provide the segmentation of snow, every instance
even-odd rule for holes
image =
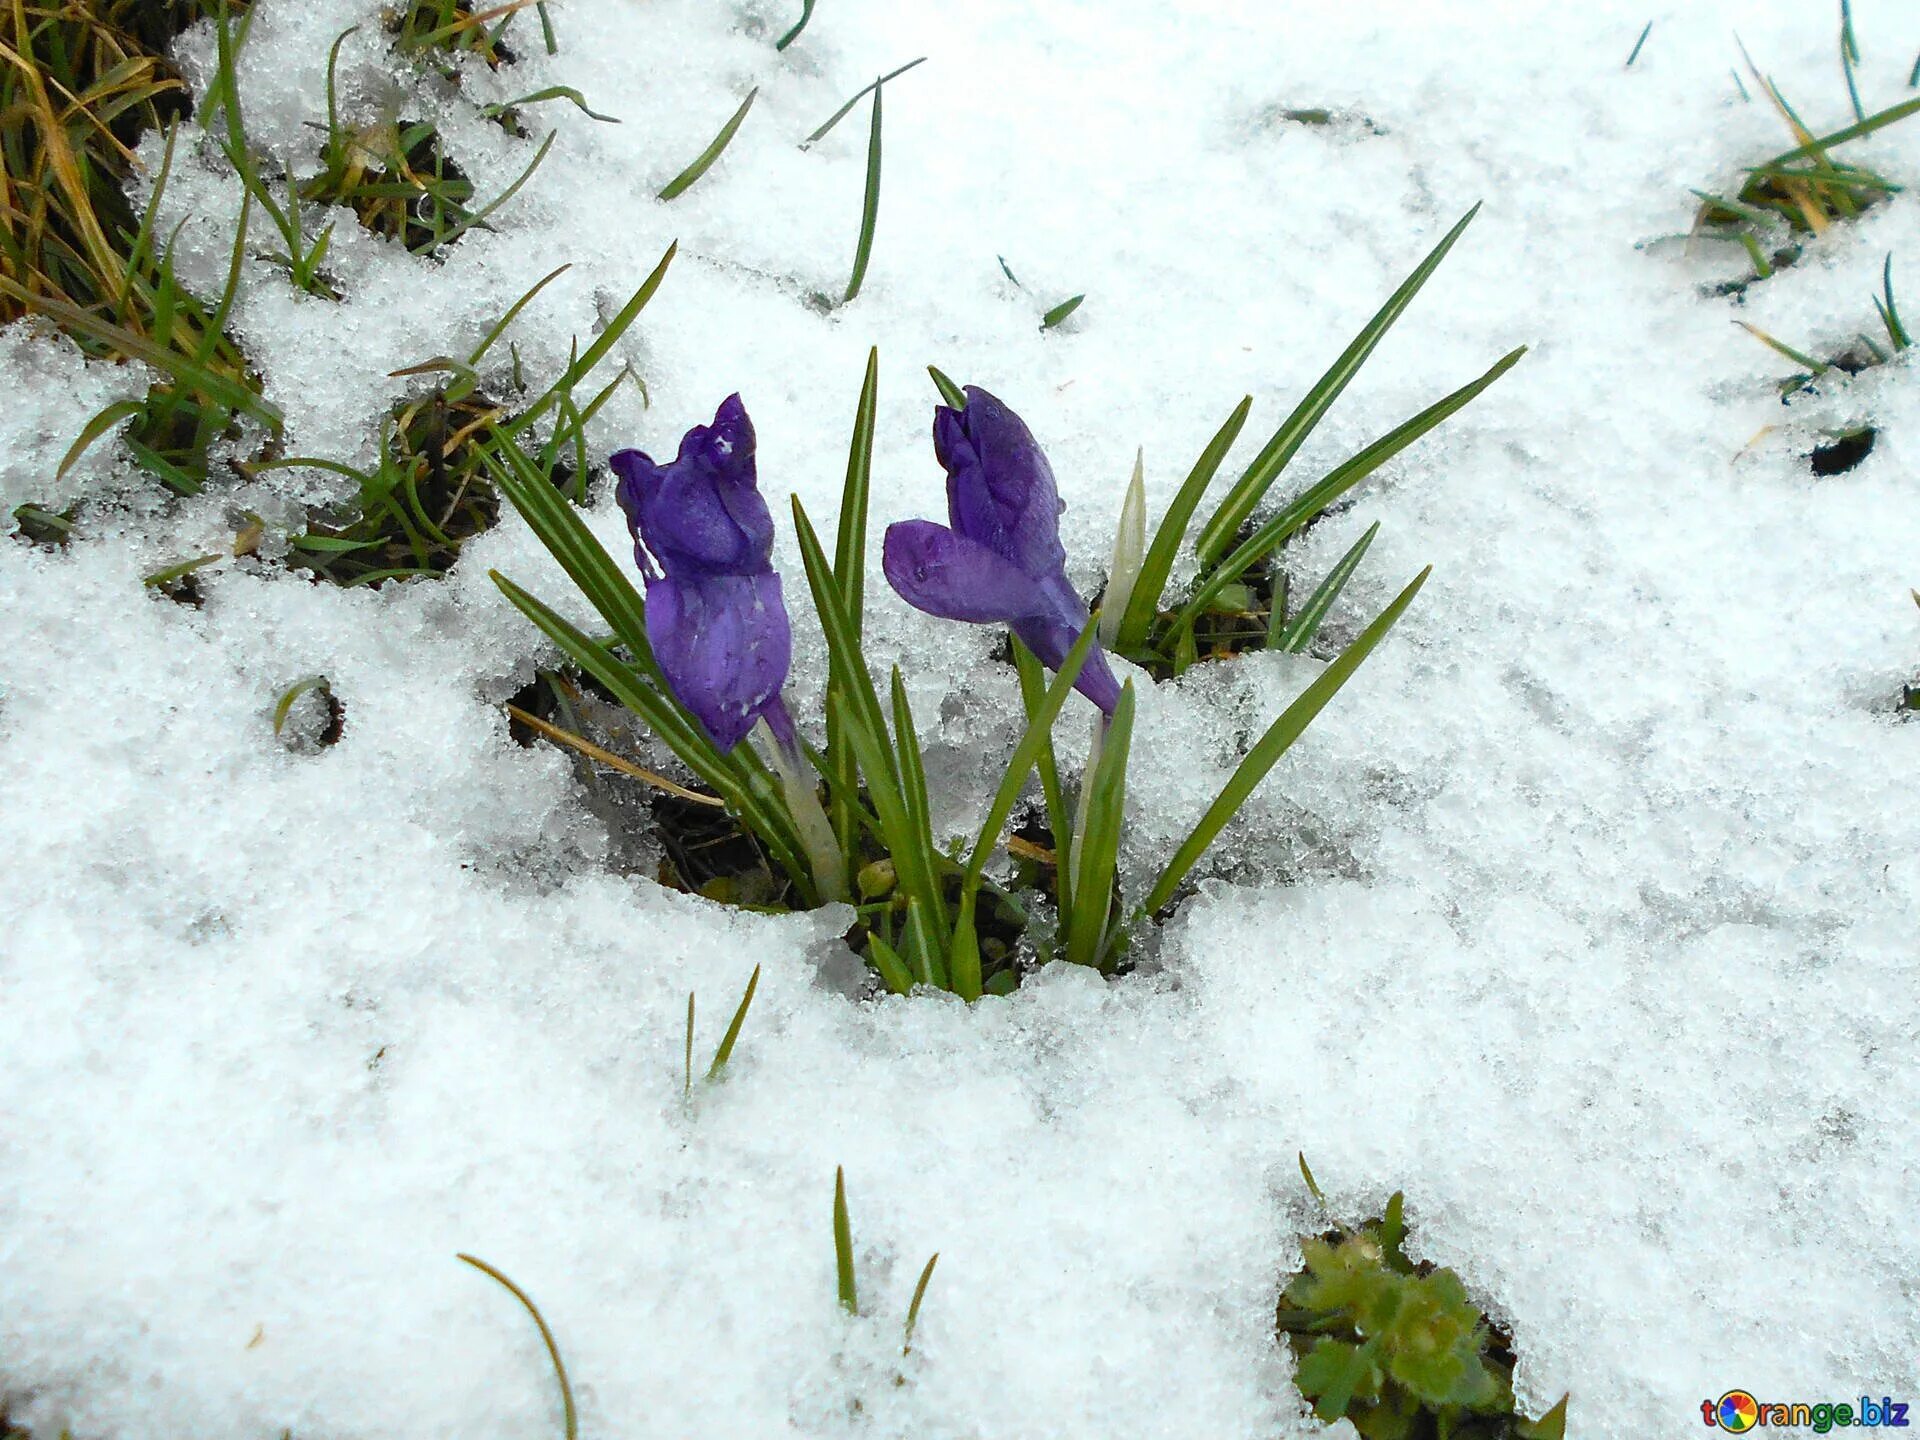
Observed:
[[[995,390],[1031,422],[1060,476],[1072,573],[1094,587],[1140,444],[1154,517],[1241,393],[1257,402],[1230,475],[1444,228],[1478,198],[1487,207],[1289,473],[1293,486],[1525,343],[1521,366],[1303,540],[1302,569],[1321,574],[1374,519],[1383,527],[1335,622],[1351,629],[1429,561],[1435,574],[1402,624],[1264,785],[1146,971],[1113,983],[1055,966],[1008,1000],[850,1000],[842,911],[778,918],[737,914],[628,875],[562,755],[510,744],[500,706],[551,654],[486,579],[490,566],[577,613],[563,578],[516,519],[476,541],[447,581],[342,591],[249,557],[200,570],[200,610],[142,587],[143,574],[230,545],[243,511],[339,498],[335,480],[288,470],[159,510],[111,439],[61,484],[52,471],[85,418],[146,382],[21,326],[3,336],[5,505],[95,497],[64,552],[0,544],[0,854],[0,1391],[15,1422],[85,1437],[554,1433],[557,1392],[528,1317],[456,1251],[499,1265],[542,1305],[575,1380],[584,1433],[962,1437],[1309,1436],[1271,1310],[1317,1214],[1294,1168],[1304,1150],[1339,1213],[1356,1220],[1405,1188],[1415,1253],[1451,1266],[1514,1333],[1530,1412],[1572,1390],[1571,1435],[1638,1438],[1692,1431],[1701,1398],[1846,1399],[1920,1389],[1920,1248],[1906,1215],[1916,1145],[1920,812],[1903,797],[1920,736],[1891,706],[1920,665],[1919,383],[1910,357],[1787,407],[1772,388],[1788,365],[1727,322],[1740,317],[1821,354],[1869,322],[1882,259],[1920,296],[1920,202],[1905,193],[1738,300],[1702,295],[1738,254],[1680,250],[1691,198],[1786,145],[1775,117],[1733,90],[1731,27],[1816,124],[1847,119],[1830,10],[1778,1],[1665,7],[1631,71],[1621,66],[1648,13],[1622,5],[901,5],[835,0],[778,56],[790,6],[572,0],[554,6],[559,55],[516,20],[517,65],[448,84],[387,59],[371,2],[259,0],[241,87],[256,136],[305,174],[337,32],[342,104],[362,123],[401,103],[445,122],[456,158],[490,196],[532,156],[475,107],[565,83],[620,125],[551,102],[523,112],[555,151],[488,231],[425,261],[336,217],[340,305],[297,294],[265,260],[248,261],[234,326],[288,420],[288,453],[365,460],[410,363],[467,350],[540,275],[571,262],[512,329],[531,376],[552,376],[678,238],[668,282],[609,360],[643,376],[602,413],[595,446],[664,449],[738,388],[758,425],[763,487],[831,523],[866,348],[881,349],[875,520],[939,512],[924,362]],[[1141,692],[1126,867],[1137,878],[1186,832],[1239,752],[1318,667],[1262,655]],[[947,827],[981,814],[1018,706],[987,631],[933,624],[870,584],[873,659],[905,664]],[[844,287],[860,213],[866,109],[806,153],[795,143],[871,76],[927,54],[886,91],[885,173],[874,264],[858,301],[823,316],[806,296]],[[189,131],[162,209],[189,283],[224,278],[237,186]],[[1899,100],[1920,34],[1909,6],[1858,0],[1869,103]],[[698,991],[701,1065],[756,964],[760,991],[724,1084],[682,1098],[685,994]],[[321,672],[345,710],[340,743],[319,750],[274,738],[275,698]],[[837,1307],[829,1222],[834,1167],[846,1167],[864,1316]],[[760,98],[725,157],[677,202],[652,200],[757,83]],[[1820,432],[1868,416],[1880,434],[1857,470],[1815,481],[1805,459]],[[1920,121],[1861,143],[1851,158],[1920,183]],[[819,640],[801,616],[793,703],[817,717]],[[1274,124],[1275,106],[1361,113],[1378,129]],[[907,1358],[899,1326],[926,1256],[941,1254]],[[1080,313],[1043,335],[1038,311],[1083,290]],[[620,554],[622,521],[603,503],[591,521]]]

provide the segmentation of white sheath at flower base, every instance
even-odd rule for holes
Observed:
[[[834,831],[819,801],[817,785],[799,758],[780,745],[763,718],[754,728],[779,781],[782,794],[812,868],[822,902],[844,901],[849,898],[845,866]]]
[[[1132,589],[1142,568],[1146,546],[1146,519],[1144,489],[1143,448],[1137,451],[1134,471],[1124,499],[1116,531],[1113,551],[1099,625],[1099,641],[1110,648],[1116,642],[1121,622],[1128,605]]]

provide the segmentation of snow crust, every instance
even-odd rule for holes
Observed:
[[[531,377],[552,376],[678,238],[667,284],[611,358],[645,378],[603,411],[595,446],[664,449],[738,388],[759,427],[762,487],[831,524],[866,348],[882,353],[875,520],[940,513],[926,361],[1013,404],[1053,457],[1073,574],[1095,587],[1136,445],[1145,445],[1153,517],[1241,393],[1257,402],[1229,475],[1465,207],[1487,208],[1291,470],[1293,488],[1524,342],[1522,365],[1297,547],[1318,575],[1375,519],[1382,530],[1335,623],[1349,634],[1428,561],[1435,575],[1399,628],[1261,790],[1147,971],[1114,984],[1057,966],[1007,1000],[850,1000],[840,912],[774,919],[731,912],[628,875],[564,757],[510,743],[500,704],[551,656],[486,578],[492,566],[576,613],[581,604],[515,518],[474,543],[447,581],[344,591],[247,558],[199,571],[203,609],[170,602],[140,577],[231,542],[240,514],[340,498],[334,480],[289,470],[159,509],[110,441],[62,488],[52,471],[85,418],[144,384],[19,327],[0,338],[6,507],[100,495],[64,552],[0,544],[0,1393],[16,1422],[85,1437],[555,1433],[559,1404],[537,1335],[511,1298],[453,1257],[474,1252],[526,1286],[553,1325],[595,1436],[1307,1437],[1271,1312],[1301,1234],[1325,1227],[1294,1168],[1300,1150],[1348,1220],[1406,1189],[1414,1253],[1454,1267],[1515,1335],[1531,1412],[1572,1390],[1572,1436],[1694,1434],[1701,1398],[1847,1399],[1920,1390],[1920,1248],[1909,1217],[1920,1101],[1920,811],[1909,800],[1920,731],[1891,712],[1920,663],[1920,389],[1911,357],[1787,407],[1771,385],[1787,365],[1727,322],[1738,317],[1823,354],[1869,324],[1883,256],[1920,298],[1920,202],[1903,193],[1739,300],[1702,295],[1738,255],[1680,247],[1692,199],[1787,145],[1774,115],[1734,91],[1731,27],[1819,127],[1847,120],[1829,11],[1780,1],[1665,7],[1631,71],[1621,66],[1648,12],[1617,4],[822,4],[800,42],[776,56],[786,5],[566,0],[552,58],[521,16],[513,67],[445,82],[396,66],[365,0],[260,0],[240,79],[255,138],[309,169],[334,35],[348,112],[431,114],[486,195],[532,155],[476,107],[565,83],[620,125],[553,103],[525,111],[555,152],[489,231],[422,261],[336,217],[340,305],[297,294],[265,260],[249,261],[234,326],[288,420],[288,453],[366,460],[407,364],[467,350],[535,279],[571,261],[511,331]],[[1317,661],[1263,655],[1140,694],[1130,874],[1164,856]],[[934,624],[870,585],[874,659],[903,659],[951,829],[979,815],[1014,735],[1018,696],[985,631]],[[805,153],[795,143],[871,76],[926,54],[886,92],[885,173],[875,262],[859,300],[823,316],[806,297],[843,288],[860,213],[866,110]],[[238,188],[188,132],[162,210],[190,284],[223,279]],[[1899,100],[1920,34],[1911,6],[1858,0],[1869,103]],[[697,989],[701,1064],[756,963],[760,990],[726,1083],[682,1100],[682,1021]],[[275,697],[320,672],[345,709],[339,744],[298,754],[271,733]],[[846,1167],[865,1316],[837,1308],[829,1221],[834,1167]],[[713,172],[672,205],[651,199],[757,84],[756,108]],[[1857,470],[1816,481],[1806,459],[1822,432],[1872,419],[1877,444]],[[1920,183],[1918,121],[1860,144],[1849,157]],[[800,634],[792,698],[817,718],[819,637]],[[899,1330],[921,1264],[941,1255],[908,1357]],[[1274,119],[1313,106],[1366,116],[1325,130]],[[1081,311],[1043,335],[1039,312],[1083,290]],[[592,523],[619,554],[622,522],[604,501]],[[181,41],[203,81],[210,36]]]

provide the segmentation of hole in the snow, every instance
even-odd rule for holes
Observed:
[[[1811,471],[1816,476],[1829,477],[1846,473],[1854,469],[1866,459],[1874,447],[1877,431],[1873,426],[1863,426],[1814,447],[1810,460]]]

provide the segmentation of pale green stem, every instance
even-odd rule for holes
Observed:
[[[833,827],[820,803],[816,782],[801,757],[788,751],[763,720],[755,727],[781,787],[782,794],[810,863],[822,902],[847,901],[849,896],[845,864]]]
[[[1114,646],[1135,583],[1142,568],[1146,546],[1146,519],[1144,485],[1144,451],[1137,451],[1133,476],[1127,490],[1118,522],[1099,628],[1099,642],[1108,647]]]

